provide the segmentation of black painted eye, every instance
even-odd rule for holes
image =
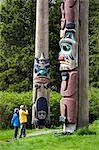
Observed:
[[[68,44],[65,46],[63,46],[63,50],[66,51],[70,51],[71,50],[71,46]]]
[[[65,46],[63,46],[63,50],[66,51],[67,51],[67,47]]]

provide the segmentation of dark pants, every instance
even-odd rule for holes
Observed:
[[[14,129],[14,137],[12,138],[16,139],[17,138],[18,130],[18,126],[15,126]]]
[[[20,123],[20,134],[19,138],[21,138],[23,137],[21,136],[26,137],[26,123],[22,123],[21,125]]]

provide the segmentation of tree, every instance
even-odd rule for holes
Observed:
[[[5,0],[1,7],[1,19],[0,30],[1,34],[0,39],[0,86],[1,90],[18,91],[18,92],[25,91],[32,89],[32,76],[34,55],[35,41],[35,21],[36,0]],[[50,53],[49,51],[50,57],[50,70],[51,86],[55,85],[54,86],[54,88],[59,91],[61,77],[60,79],[59,67],[58,54],[60,50],[59,45],[60,36],[59,38],[60,28],[60,20],[61,16],[60,9],[60,4],[62,0],[57,0],[59,1],[55,1],[49,5],[49,43]],[[99,22],[99,12],[98,14],[99,1],[97,0],[90,0],[89,7],[89,52],[90,56],[89,65],[89,81],[90,85],[97,87],[99,87],[99,77],[98,79],[99,71],[99,37],[99,30],[98,26]]]
[[[99,1],[97,0],[90,0],[89,7],[89,55],[90,53],[89,62],[89,81],[90,85],[95,87],[99,87],[99,27],[98,29],[99,22],[99,14],[98,10],[99,6]]]
[[[3,6],[2,4],[1,15],[1,43],[0,47],[1,51],[1,58],[0,69],[1,73],[0,74],[1,80],[0,84],[1,90],[17,91],[19,92],[28,90],[32,89],[32,79],[33,73],[32,75],[33,66],[35,38],[35,8],[35,0],[11,0],[5,0],[5,2]],[[49,34],[50,42],[49,46],[50,48],[50,60],[51,64],[50,68],[51,68],[50,72],[51,76],[51,85],[54,85],[54,87],[59,87],[59,71],[58,59],[59,45],[60,15],[60,3],[59,1],[54,4],[51,4],[49,7],[50,16],[49,17],[49,24],[50,36]],[[55,77],[58,76],[57,78]]]
[[[16,91],[20,92],[25,90],[29,90],[32,89],[32,73],[34,53],[34,45],[35,25],[35,1],[25,0],[5,0],[5,2],[2,6],[1,13],[1,40],[0,49],[1,53],[0,72],[1,81],[0,84],[1,90],[5,90]]]
[[[58,54],[60,50],[59,44],[60,36],[60,20],[61,16],[60,9],[61,0],[57,1],[56,2],[56,3],[50,6],[49,9],[49,41],[50,53],[49,51],[50,57],[50,80],[52,88],[53,89],[57,91],[61,90],[60,89],[61,78],[59,70],[59,65]]]

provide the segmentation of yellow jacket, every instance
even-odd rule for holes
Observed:
[[[19,115],[20,123],[26,123],[27,121],[28,110],[25,110],[25,111],[21,109],[19,111]]]

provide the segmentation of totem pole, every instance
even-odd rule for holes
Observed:
[[[61,21],[60,40],[59,44],[60,46],[59,58],[58,58],[60,62],[60,70],[62,79],[61,83],[61,87],[60,91],[62,98],[60,102],[60,111],[61,115],[59,119],[63,124],[63,132],[65,133],[67,132],[72,133],[76,129],[77,115],[77,76],[77,68],[78,64],[77,59],[77,43],[76,39],[75,20],[75,7],[77,0],[64,0],[61,4],[61,10],[62,16]]]
[[[35,58],[34,63],[33,80],[33,99],[32,116],[32,124],[33,124],[37,127],[43,126],[47,126],[48,125],[50,120],[50,116],[49,97],[49,78],[50,80],[49,73],[49,67],[48,50],[48,0],[37,0],[36,13],[36,33],[35,50]]]

